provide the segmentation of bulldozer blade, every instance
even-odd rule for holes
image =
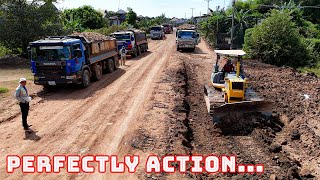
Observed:
[[[204,98],[207,108],[208,113],[215,119],[218,121],[221,118],[231,114],[239,114],[247,112],[259,112],[267,114],[271,114],[272,110],[272,102],[266,101],[265,101],[257,96],[255,94],[253,91],[249,91],[251,100],[244,101],[231,103],[225,103],[225,101],[222,93],[211,86],[205,85],[204,88]]]
[[[213,111],[213,115],[216,117],[223,117],[229,114],[233,114],[249,112],[253,112],[270,113],[272,112],[272,103],[268,101],[241,101],[243,102],[229,103],[225,104],[218,107],[214,107],[212,111]]]

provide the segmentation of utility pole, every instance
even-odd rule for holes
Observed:
[[[195,8],[190,8],[192,11],[192,19],[193,17],[193,12]]]
[[[218,43],[218,39],[219,25],[219,18],[217,18],[217,25],[216,29],[217,27],[216,34],[216,47]],[[218,16],[220,14],[219,11],[220,6],[216,6],[216,11]]]
[[[230,49],[232,50],[233,49],[233,45],[234,33],[234,25],[235,11],[235,0],[232,0],[232,5],[233,9],[232,20],[231,35],[231,42]]]
[[[210,1],[213,1],[211,0],[203,0],[206,1],[208,3],[207,10],[207,14],[211,13],[210,12],[209,10],[210,6],[208,5],[210,5]]]

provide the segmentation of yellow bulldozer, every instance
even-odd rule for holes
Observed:
[[[253,89],[249,87],[249,79],[245,77],[243,67],[243,62],[242,58],[246,53],[242,50],[215,50],[216,56],[217,54],[217,59],[211,75],[211,84],[204,87],[204,96],[207,107],[208,113],[213,117],[214,121],[219,122],[225,116],[247,112],[261,112],[269,115],[272,111],[272,103],[264,100],[256,95]],[[226,60],[230,63],[232,63],[232,59],[236,65],[233,71],[226,72],[225,67],[220,70],[219,63],[222,59]]]

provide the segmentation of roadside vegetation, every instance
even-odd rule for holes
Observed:
[[[58,36],[70,34],[74,32],[82,32],[87,31],[94,32],[98,32],[105,35],[110,35],[113,31],[122,30],[128,28],[139,28],[148,31],[150,25],[161,24],[170,20],[163,15],[154,18],[137,16],[137,13],[130,8],[127,9],[127,14],[125,22],[120,25],[110,25],[110,23],[107,16],[90,6],[84,6],[77,8],[60,11],[54,4],[57,0],[37,0],[33,1],[23,0],[4,0],[0,2],[0,19],[1,23],[0,28],[0,57],[10,54],[18,54],[27,57],[27,49],[29,42],[48,36]],[[107,12],[111,16],[116,15],[114,11]]]
[[[236,2],[234,6],[235,16],[233,48],[243,48],[248,54],[250,58],[258,59],[263,62],[279,66],[290,66],[296,68],[302,72],[313,72],[319,76],[320,52],[320,15],[319,4],[315,1],[304,1],[300,0],[296,1],[290,0],[285,1],[275,0],[241,0]],[[227,49],[231,48],[229,44],[231,35],[232,20],[233,7],[225,9],[214,11],[207,21],[201,22],[201,29],[206,40],[215,48]]]
[[[0,87],[0,94],[3,94],[9,92],[9,89],[5,87]]]
[[[248,53],[251,58],[259,59],[263,62],[280,66],[285,65],[294,67],[302,71],[312,71],[319,75],[320,53],[320,12],[317,0],[304,1],[300,0],[238,0],[234,6],[234,16],[235,22],[233,43],[235,44],[234,48],[244,48]],[[138,28],[144,30],[149,33],[149,26],[165,23],[170,21],[164,14],[157,17],[145,17],[139,16],[133,9],[128,8],[125,22],[120,25],[112,25],[107,18],[117,14],[109,10],[106,14],[101,13],[90,6],[84,6],[72,9],[58,10],[54,4],[55,0],[37,0],[33,1],[23,0],[4,0],[0,2],[0,57],[15,54],[27,57],[27,47],[30,42],[46,36],[66,35],[75,32],[97,32],[106,35],[110,35],[113,31],[122,30],[128,28]],[[231,6],[225,9],[218,9],[205,21],[200,23],[200,28],[204,36],[211,46],[222,49],[228,49],[231,35],[231,31],[233,8]]]

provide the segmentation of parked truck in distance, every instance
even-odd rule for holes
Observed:
[[[162,24],[162,25],[164,29],[165,34],[171,34],[173,32],[173,28],[172,24],[169,24],[166,23]]]
[[[184,29],[178,29],[176,33],[176,45],[177,51],[185,49],[190,49],[193,51],[195,50],[196,46],[197,45],[199,44],[201,40],[200,35],[195,29],[186,29],[182,28]]]
[[[127,52],[127,54],[129,54],[134,58],[143,53],[148,51],[148,45],[146,33],[145,31],[134,29],[129,30],[117,31],[111,34],[111,38],[112,37],[116,38],[117,42],[117,47],[119,51],[123,46],[126,48]]]
[[[165,38],[164,28],[161,26],[154,26],[150,27],[150,37],[153,41],[153,39],[160,39],[158,40],[163,39]]]
[[[118,53],[116,45],[116,40],[96,33],[82,33],[80,34],[74,34],[69,36],[53,37],[48,37],[42,40],[31,42],[29,48],[29,54],[31,62],[31,68],[34,75],[34,83],[38,85],[48,86],[62,84],[80,84],[84,87],[88,87],[91,79],[98,81],[102,78],[103,72],[112,72],[119,67]]]

